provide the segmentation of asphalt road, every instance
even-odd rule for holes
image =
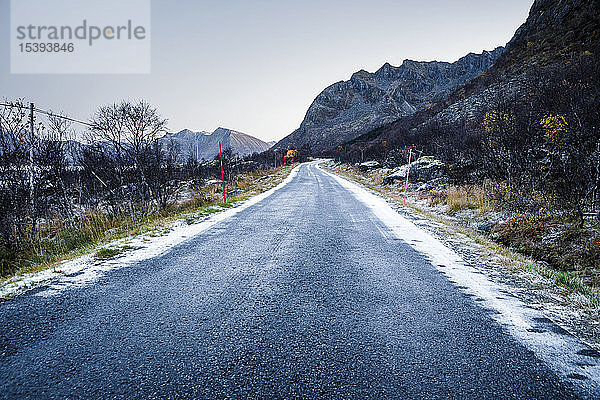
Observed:
[[[35,295],[41,288],[0,304],[0,398],[20,399],[33,398],[153,398],[348,399],[545,398],[552,399],[575,398],[548,368],[500,326],[468,296],[462,293],[417,252],[391,235],[373,213],[333,179],[312,165],[303,165],[293,181],[269,197],[156,258],[112,271],[91,286],[67,290],[60,295],[47,298]]]

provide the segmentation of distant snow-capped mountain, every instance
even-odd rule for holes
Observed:
[[[199,160],[205,159],[206,160],[214,158],[219,152],[219,141],[224,151],[230,147],[234,155],[243,156],[270,149],[271,145],[255,137],[233,130],[220,127],[211,133],[203,131],[193,131],[186,129],[173,133],[168,133],[160,139],[164,144],[173,143],[177,145],[180,157],[183,160],[192,157]]]

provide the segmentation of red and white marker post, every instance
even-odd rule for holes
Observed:
[[[219,147],[220,163],[222,175],[222,179],[223,195],[224,203],[228,202],[227,201],[226,197],[225,184],[224,175],[223,162],[221,146],[221,142],[219,140]]]
[[[403,205],[407,204],[406,203],[407,193],[409,178],[410,167],[412,154],[412,147],[410,147],[409,150],[409,157],[407,170],[406,177],[404,194]]]

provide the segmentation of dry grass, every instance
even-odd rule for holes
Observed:
[[[481,211],[479,213],[485,213],[494,209],[495,203],[490,192],[488,185],[484,184],[482,185],[467,185],[452,187],[448,189],[445,201],[448,206],[448,211],[452,214],[462,210],[472,209]]]
[[[383,182],[383,180],[386,175],[379,170],[376,170],[376,171],[369,174],[370,178],[372,183],[376,185],[381,185]]]

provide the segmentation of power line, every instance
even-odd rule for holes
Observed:
[[[57,114],[55,114],[51,112],[36,108],[34,108],[34,111],[40,113],[53,117],[55,117],[63,119],[91,127],[93,126],[93,124],[65,116]]]
[[[90,127],[94,125],[93,124],[63,115],[53,113],[49,111],[43,110],[38,108],[34,108],[33,111],[42,114],[53,117],[59,118],[73,122]],[[0,106],[9,107],[14,107],[22,109],[30,109],[30,107],[22,104],[14,103],[16,104],[6,103],[0,103]]]

